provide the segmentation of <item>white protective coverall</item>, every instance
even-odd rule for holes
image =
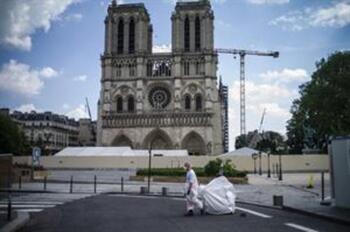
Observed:
[[[203,208],[203,204],[198,198],[198,181],[195,173],[191,168],[186,174],[186,190],[185,188],[186,194],[186,203],[187,211],[193,210],[196,208],[201,209]],[[187,193],[190,183],[192,183],[192,186],[189,194],[187,194]]]

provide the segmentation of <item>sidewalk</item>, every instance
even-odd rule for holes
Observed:
[[[327,206],[320,205],[321,199],[320,181],[316,174],[314,174],[315,187],[312,189],[305,189],[308,179],[311,174],[305,174],[299,173],[297,174],[285,174],[283,177],[283,181],[279,181],[275,178],[267,178],[266,174],[262,176],[256,175],[249,175],[249,185],[236,186],[238,193],[238,201],[254,203],[269,206],[273,205],[273,195],[282,195],[284,199],[284,205],[287,208],[294,209],[301,212],[313,214],[329,218],[333,218],[340,221],[346,221],[350,223],[350,209],[342,209],[332,206],[333,205]],[[325,198],[330,199],[329,175],[325,176]]]

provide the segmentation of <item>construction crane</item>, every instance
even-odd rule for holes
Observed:
[[[90,120],[92,121],[92,118],[89,104],[88,99],[87,97],[85,98],[86,102],[86,108],[88,112]]]
[[[240,134],[242,135],[246,134],[246,115],[245,94],[245,57],[246,55],[267,56],[271,56],[274,58],[278,58],[279,56],[279,52],[277,51],[269,51],[265,52],[259,51],[250,50],[236,49],[224,49],[220,48],[214,50],[218,53],[220,53],[238,55],[240,56]]]
[[[262,132],[262,128],[264,121],[264,120],[266,113],[266,108],[264,108],[261,119],[258,130],[255,130],[251,140],[250,141],[248,145],[248,147],[252,148],[256,148],[257,144],[261,139],[260,134]]]

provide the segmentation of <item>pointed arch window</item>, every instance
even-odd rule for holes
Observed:
[[[185,98],[185,110],[190,110],[191,108],[191,99],[189,95],[186,95]]]
[[[134,98],[135,97],[131,96],[128,98],[128,112],[134,112],[135,109]]]
[[[189,51],[190,49],[190,22],[188,17],[185,18],[184,27],[184,45],[185,51]]]
[[[196,112],[197,111],[201,111],[202,109],[202,97],[199,95],[197,95],[195,99]]]
[[[131,19],[129,25],[129,53],[132,54],[135,52],[135,24],[134,19]]]
[[[118,96],[120,97],[117,97],[117,108],[116,106],[117,110],[118,113],[123,112],[123,101],[122,97]]]
[[[124,23],[123,19],[120,19],[118,25],[118,39],[117,52],[118,54],[122,54],[123,53],[124,45]]]
[[[198,51],[200,50],[201,46],[201,39],[200,41],[201,33],[201,27],[200,23],[201,24],[199,16],[197,16],[195,20],[195,50]]]

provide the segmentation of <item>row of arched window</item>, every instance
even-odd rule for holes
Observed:
[[[127,102],[126,109],[124,109],[124,104],[123,97],[119,96],[116,99],[116,111],[119,113],[127,111],[128,112],[134,112],[135,110],[135,101],[133,96],[128,96],[127,98]]]
[[[198,15],[195,19],[194,29],[195,31],[194,36],[196,37],[194,38],[195,44],[195,51],[196,51],[200,50],[201,46],[201,38],[200,40],[201,34],[201,24],[199,16]],[[184,23],[184,47],[186,52],[190,51],[190,34],[191,36],[190,29],[190,21],[188,16],[186,16]]]
[[[118,27],[117,44],[117,52],[118,54],[122,54],[124,51],[124,37],[125,39],[124,31],[125,23],[123,19],[121,18],[120,18],[118,23]],[[129,22],[129,36],[128,51],[131,55],[132,54],[135,52],[135,22],[133,18],[131,18],[131,19]]]

